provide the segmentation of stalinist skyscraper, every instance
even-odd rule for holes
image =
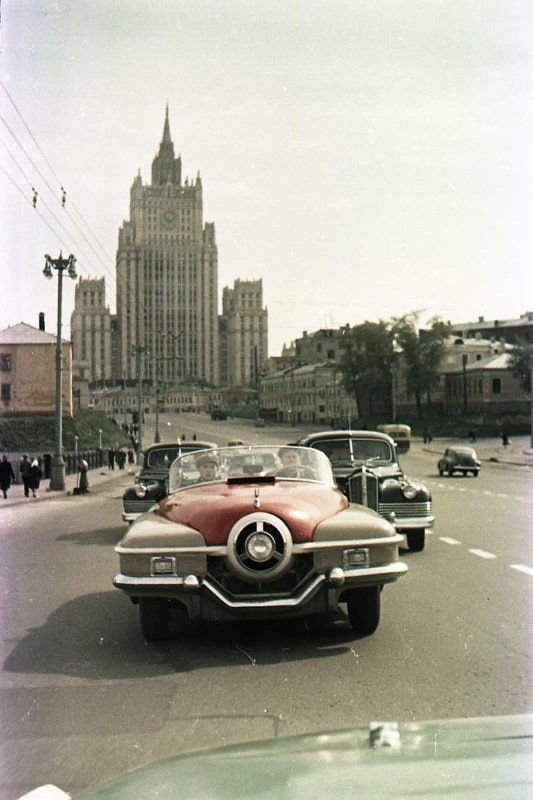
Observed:
[[[130,192],[130,216],[120,228],[117,258],[117,311],[120,377],[135,378],[137,374],[136,356],[141,353],[143,378],[155,378],[168,384],[176,384],[183,381],[204,380],[211,384],[218,385],[217,251],[214,224],[203,222],[202,186],[199,173],[195,179],[182,181],[181,157],[175,158],[167,106],[161,144],[152,164],[151,185],[143,185],[140,173],[135,177]]]

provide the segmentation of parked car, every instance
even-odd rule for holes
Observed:
[[[407,565],[399,561],[398,548],[403,539],[390,523],[371,510],[352,503],[336,487],[330,463],[323,453],[305,447],[282,447],[291,452],[292,467],[288,456],[276,446],[227,447],[179,457],[169,469],[169,495],[157,507],[137,518],[116,548],[121,569],[112,582],[139,604],[141,628],[147,641],[167,640],[186,619],[218,620],[284,618],[313,615],[338,616],[339,604],[346,603],[349,623],[360,636],[372,634],[380,622],[380,594],[384,585],[397,579],[407,571]]]
[[[211,442],[194,440],[192,441],[172,443],[168,442],[153,444],[144,451],[142,468],[140,472],[135,478],[135,483],[123,493],[123,508],[122,519],[130,523],[141,514],[149,509],[166,495],[168,490],[167,484],[169,468],[173,461],[181,454],[199,450],[215,448],[215,444]]]
[[[265,421],[263,418],[259,417],[257,417],[254,421],[254,426],[257,427],[265,427]]]
[[[325,431],[309,435],[299,440],[297,444],[324,452],[331,461],[335,478],[339,487],[351,502],[357,502],[374,509],[392,524],[398,532],[405,534],[408,548],[414,552],[423,551],[425,544],[425,531],[433,525],[434,519],[432,508],[431,494],[424,484],[407,477],[399,464],[393,439],[389,435],[376,431],[345,431]]]
[[[440,477],[446,472],[451,478],[456,471],[466,476],[470,472],[477,478],[481,465],[474,448],[463,446],[459,447],[447,448],[438,462],[438,470]]]

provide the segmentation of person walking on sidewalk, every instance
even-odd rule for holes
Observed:
[[[4,500],[7,498],[7,492],[10,488],[11,482],[15,480],[13,468],[6,455],[3,455],[0,464],[0,489],[3,493]]]
[[[28,474],[31,464],[27,454],[24,454],[20,462],[19,467],[19,473],[24,485],[24,495],[29,498],[29,478]]]
[[[29,482],[29,488],[31,489],[33,497],[38,497],[37,493],[40,486],[40,482],[43,474],[37,459],[34,459],[28,472]]]

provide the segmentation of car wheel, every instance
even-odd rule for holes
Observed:
[[[370,635],[375,632],[379,624],[380,616],[380,591],[378,586],[371,586],[349,591],[346,596],[347,607],[350,624],[355,633],[362,636]]]
[[[473,470],[473,476],[475,477],[479,476],[478,475],[479,470]]]
[[[406,531],[406,535],[407,543],[409,551],[414,552],[420,552],[424,549],[425,543],[425,530],[420,530]]]
[[[448,471],[449,477],[453,477],[454,471],[453,469],[449,469]]]
[[[171,634],[170,627],[170,612],[171,610],[170,601],[163,598],[140,598],[139,602],[140,620],[142,632],[146,640],[154,642],[164,641],[169,639]]]
[[[439,472],[439,476],[441,476],[442,478],[444,471],[441,469],[439,469],[438,472]]]

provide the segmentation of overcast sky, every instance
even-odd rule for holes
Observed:
[[[219,259],[219,294],[236,279],[263,278],[263,297],[269,311],[269,351],[272,356],[303,331],[400,315],[419,308],[422,321],[436,314],[453,321],[514,318],[533,307],[533,123],[533,2],[523,0],[164,0],[3,0],[0,66],[0,222],[0,327],[23,321],[36,325],[39,311],[45,311],[48,330],[55,330],[57,281],[47,282],[42,274],[45,253],[75,252],[82,277],[106,275],[108,304],[115,311],[114,265],[118,228],[129,213],[129,189],[139,168],[145,184],[161,139],[167,100],[176,154],[182,154],[183,176],[201,174],[204,188],[204,220],[215,222]],[[65,336],[73,307],[74,282],[66,281],[64,305]],[[67,190],[67,206],[61,208],[61,184]],[[39,192],[36,209],[32,204],[32,186]]]

